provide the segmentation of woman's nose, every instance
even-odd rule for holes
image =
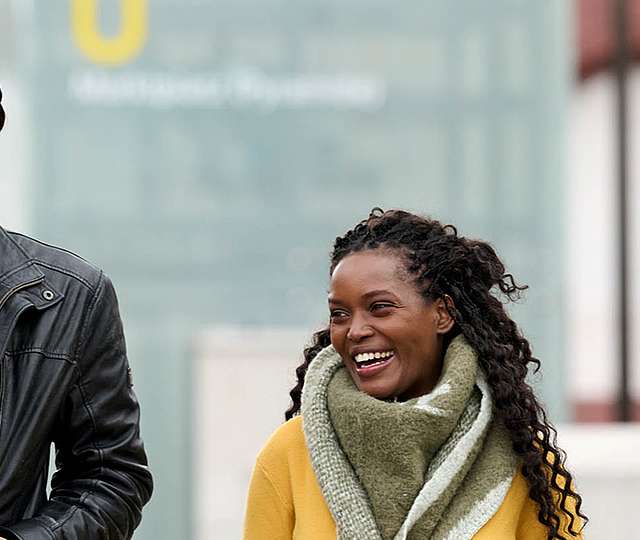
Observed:
[[[373,330],[371,326],[363,318],[353,317],[352,322],[347,334],[347,339],[348,339],[354,342],[357,342],[369,336],[373,335]]]

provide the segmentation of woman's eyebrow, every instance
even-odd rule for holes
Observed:
[[[368,300],[373,297],[385,295],[391,296],[396,299],[396,295],[390,291],[383,289],[376,289],[368,292],[362,295],[362,299]],[[342,304],[341,300],[328,294],[328,304]]]
[[[369,299],[372,297],[383,295],[389,295],[394,297],[395,299],[395,295],[390,291],[383,289],[377,289],[368,292],[363,295],[364,300],[365,299]]]
[[[384,296],[382,295],[393,296],[394,298],[398,298],[392,292],[385,289],[374,289],[373,291],[369,291],[363,294],[362,297],[363,299],[368,300],[376,296]],[[339,298],[335,298],[329,294],[327,297],[327,301],[331,304],[342,304]]]

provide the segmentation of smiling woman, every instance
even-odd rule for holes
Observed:
[[[442,369],[444,337],[455,324],[443,298],[425,301],[407,274],[403,262],[390,250],[377,249],[351,254],[337,264],[331,276],[329,301],[331,343],[341,357],[355,384],[362,391],[379,399],[397,398],[403,401],[431,392],[439,377]]]
[[[330,264],[329,326],[314,335],[312,344],[304,352],[305,362],[297,368],[298,383],[291,393],[293,404],[286,414],[287,422],[276,431],[257,459],[250,487],[245,525],[245,539],[423,539],[530,540],[580,538],[585,516],[580,512],[581,498],[574,490],[572,476],[564,466],[564,453],[555,445],[554,431],[526,379],[529,364],[541,365],[502,305],[526,287],[517,286],[489,243],[459,237],[455,228],[402,211],[374,209],[368,218],[336,240]]]

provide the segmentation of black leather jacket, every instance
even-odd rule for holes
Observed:
[[[149,500],[152,490],[152,481],[139,431],[139,408],[133,391],[116,297],[111,282],[103,273],[75,255],[0,228],[0,537],[29,540],[129,539],[140,521],[142,507]],[[50,443],[55,443],[57,472],[53,476],[50,497],[46,493]]]

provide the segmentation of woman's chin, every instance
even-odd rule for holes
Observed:
[[[371,380],[366,382],[357,384],[359,390],[369,395],[370,396],[380,400],[385,400],[392,399],[396,397],[395,386],[389,384],[373,383]]]

